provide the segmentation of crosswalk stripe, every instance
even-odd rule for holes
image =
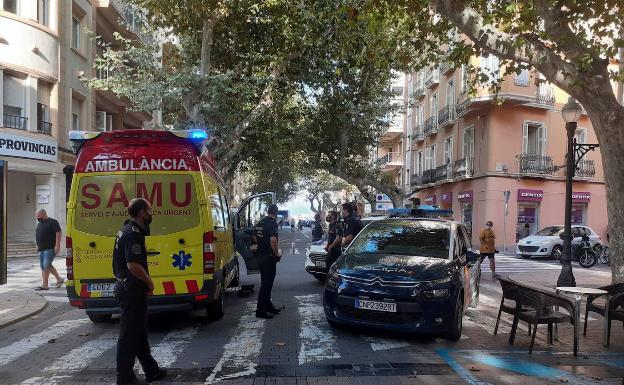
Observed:
[[[74,329],[89,323],[89,319],[75,319],[73,320],[65,320],[58,322],[42,331],[28,336],[0,349],[0,367],[4,366],[9,363],[27,354],[48,343],[49,340],[56,338],[69,332]]]
[[[45,372],[53,372],[62,371],[79,370],[87,368],[89,363],[101,356],[108,350],[116,346],[117,338],[115,334],[110,332],[97,338],[90,340],[75,348],[43,370]]]
[[[180,351],[182,351],[185,346],[189,344],[198,332],[200,330],[196,327],[186,330],[178,330],[170,332],[157,344],[151,348],[151,352],[153,357],[161,368],[169,368],[174,364]],[[135,365],[135,369],[139,371],[139,373],[143,373],[142,367],[140,365],[138,361]]]
[[[294,297],[299,301],[298,311],[301,321],[301,325],[299,335],[301,342],[298,358],[299,365],[330,359],[340,358],[342,356],[338,353],[335,338],[324,316],[324,312],[318,293],[313,295],[299,296]]]
[[[229,342],[224,347],[224,352],[217,364],[209,376],[205,381],[205,384],[211,384],[222,380],[253,375],[256,373],[257,359],[262,349],[262,341],[264,333],[265,320],[260,318],[256,318],[254,313],[256,304],[251,302],[247,304],[245,314],[240,319],[235,331]],[[234,369],[236,372],[222,374],[221,371],[226,371]]]
[[[371,344],[369,345],[373,351],[381,351],[411,346],[411,343],[395,339],[367,336],[361,336],[364,340]]]

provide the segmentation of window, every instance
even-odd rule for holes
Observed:
[[[467,92],[468,90],[468,77],[467,64],[466,66],[465,64],[461,66],[461,90],[460,90],[462,94]]]
[[[523,125],[523,154],[528,155],[540,155],[542,156],[546,154],[546,127],[541,123],[536,123],[528,122]]]
[[[421,175],[424,170],[424,162],[423,151],[418,151],[420,152],[417,152],[415,157],[414,172],[415,175]]]
[[[449,137],[445,139],[444,144],[444,156],[443,160],[444,164],[452,163],[453,161],[453,137]]]
[[[72,130],[79,131],[80,129],[80,120],[79,115],[75,114],[72,114]]]
[[[213,227],[214,230],[225,230],[225,221],[224,217],[223,210],[219,194],[212,195],[210,200],[211,202],[211,207]]]
[[[409,135],[412,135],[413,131],[413,120],[412,107],[408,107],[407,118],[407,131]]]
[[[587,129],[585,128],[579,128],[576,130],[575,137],[577,144],[586,144],[587,142]]]
[[[528,87],[529,85],[529,73],[528,69],[524,69],[519,73],[521,74],[516,74],[515,83],[516,85],[521,86]]]
[[[18,13],[18,0],[3,0],[3,7],[4,11],[16,14]]]
[[[471,127],[464,129],[463,138],[463,143],[462,154],[463,158],[470,159],[474,157],[474,129]]]
[[[107,128],[107,120],[108,114],[104,111],[96,111],[96,129],[100,130],[101,131],[108,131]]]
[[[49,106],[42,103],[37,103],[37,129],[40,133],[51,134],[51,128],[49,110]]]
[[[446,89],[446,106],[451,106],[451,107],[455,105],[455,87],[454,80],[452,79],[448,81]]]
[[[437,93],[433,93],[430,98],[430,116],[433,117],[438,115],[438,95]]]
[[[79,131],[81,128],[81,118],[82,102],[81,100],[74,97],[72,98],[71,113],[72,111],[71,121],[71,129],[74,130]]]
[[[23,79],[8,75],[5,73],[3,76],[3,107],[4,109],[3,124],[6,127],[22,129],[27,129],[27,122],[24,116],[25,100],[25,89]]]
[[[436,167],[436,145],[433,145],[426,150],[425,164],[425,168],[428,170],[435,169]]]
[[[500,75],[500,65],[499,58],[496,56],[491,54],[487,57],[481,57],[481,67],[483,71],[488,75],[497,79]]]
[[[49,0],[37,0],[37,11],[38,19],[39,23],[40,23],[46,26],[49,26]]]
[[[80,21],[78,18],[74,17],[72,19],[72,48],[79,50],[81,47],[81,30]]]

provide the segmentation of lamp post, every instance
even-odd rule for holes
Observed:
[[[572,189],[573,179],[579,162],[588,151],[593,150],[599,145],[595,144],[577,144],[574,138],[578,121],[582,113],[582,106],[570,97],[568,101],[562,108],[562,115],[565,122],[565,126],[567,134],[566,176],[565,217],[563,240],[563,247],[561,257],[562,269],[557,282],[557,286],[575,286],[576,284],[571,265],[572,257],[571,243],[573,239],[571,231]]]

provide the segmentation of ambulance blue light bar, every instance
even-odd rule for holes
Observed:
[[[171,133],[178,137],[183,138],[202,141],[208,139],[208,133],[206,130],[200,129],[193,129],[193,130],[171,131]]]

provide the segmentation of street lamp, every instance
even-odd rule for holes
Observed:
[[[575,286],[576,284],[571,265],[572,255],[571,244],[573,239],[571,231],[572,191],[573,178],[579,162],[588,151],[593,150],[599,145],[595,144],[577,144],[574,138],[578,121],[583,111],[582,107],[574,98],[570,97],[568,101],[562,108],[562,117],[566,123],[565,126],[567,134],[566,176],[565,217],[563,240],[563,247],[561,257],[562,269],[557,282],[558,287],[567,286]]]

